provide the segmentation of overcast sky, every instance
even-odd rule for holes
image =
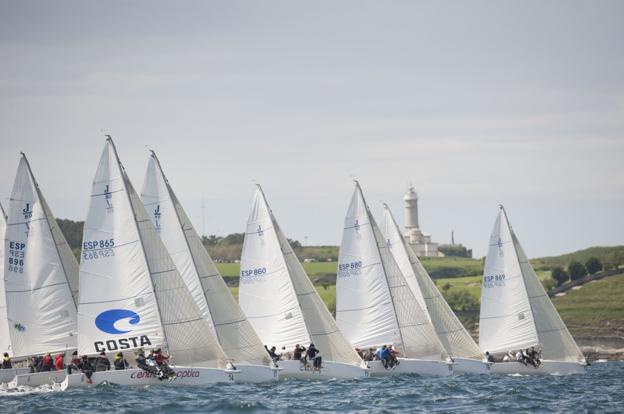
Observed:
[[[379,217],[382,201],[389,204],[398,220],[403,223],[403,195],[410,181],[420,194],[420,225],[436,242],[449,243],[452,228],[457,240],[474,249],[476,257],[485,254],[498,203],[505,203],[511,222],[530,257],[554,255],[596,245],[624,244],[624,1],[384,1],[0,1],[0,202],[7,203],[21,150],[25,153],[56,217],[85,220],[91,183],[104,142],[103,129],[113,136],[123,162],[136,188],[141,189],[150,147],[156,151],[172,185],[200,232],[223,235],[244,230],[255,182],[261,183],[278,220],[289,237],[311,244],[339,244],[346,210],[353,190],[352,177],[359,178],[369,204]]]

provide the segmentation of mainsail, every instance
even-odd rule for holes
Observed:
[[[269,360],[260,340],[224,281],[203,245],[201,240],[164,174],[159,161],[153,151],[149,161],[141,197],[144,205],[150,216],[157,231],[170,254],[173,261],[189,289],[203,316],[212,327],[227,357],[237,362],[267,364]]]
[[[447,359],[447,354],[436,334],[431,323],[412,292],[385,241],[365,202],[359,183],[356,182],[355,188],[346,217],[339,257],[339,264],[337,282],[337,324],[353,345],[362,348],[379,346],[383,344],[394,344],[405,357],[438,360]]]
[[[481,299],[480,336],[480,345],[482,350],[495,354],[536,346],[542,350],[542,359],[549,360],[571,362],[585,362],[583,355],[547,295],[509,223],[505,210],[501,207],[490,240],[489,250],[485,265]]]
[[[306,346],[311,342],[321,351],[325,360],[359,365],[361,361],[339,329],[307,275],[278,224],[269,207],[261,188],[257,186],[247,225],[241,260],[241,271],[239,293],[241,306],[261,338],[270,345],[284,346],[291,350],[297,343]]]
[[[382,228],[387,244],[405,279],[422,308],[427,310],[427,314],[433,325],[439,338],[447,352],[453,357],[461,357],[482,360],[483,356],[480,349],[449,306],[426,271],[418,258],[401,233],[388,206],[384,204],[384,219],[382,223]]]
[[[23,356],[43,354],[49,352],[62,352],[76,347],[76,325],[77,321],[75,295],[78,289],[78,265],[47,204],[32,173],[26,156],[22,153],[10,200],[5,237],[4,262],[4,286],[9,334],[12,352],[16,356]]]
[[[92,354],[102,351],[120,351],[146,347],[164,346],[173,356],[177,365],[200,365],[207,366],[224,363],[225,357],[216,339],[176,268],[121,164],[112,140],[108,137],[93,184],[90,207],[84,230],[82,260],[80,269],[79,334],[78,346],[80,354]]]

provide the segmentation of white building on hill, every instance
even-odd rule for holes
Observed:
[[[444,256],[441,252],[438,251],[438,244],[431,241],[431,235],[425,233],[420,229],[418,219],[418,196],[413,186],[411,184],[404,196],[405,206],[405,225],[404,236],[416,254],[420,257],[425,257]]]

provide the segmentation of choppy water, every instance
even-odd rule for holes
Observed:
[[[446,378],[425,378],[414,376],[382,379],[374,378],[356,381],[336,381],[322,382],[288,381],[270,384],[252,385],[229,384],[198,388],[149,387],[138,389],[110,386],[64,392],[41,389],[0,390],[0,412],[39,413],[113,413],[242,412],[246,413],[311,412],[567,412],[624,412],[624,362],[594,363],[583,376],[550,377],[465,375]]]

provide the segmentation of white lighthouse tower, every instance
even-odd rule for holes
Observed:
[[[418,196],[413,185],[410,185],[404,196],[405,208],[404,218],[405,228],[404,236],[414,251],[419,257],[426,256],[439,256],[438,247],[438,243],[431,243],[431,235],[422,232],[419,226],[418,215]]]

